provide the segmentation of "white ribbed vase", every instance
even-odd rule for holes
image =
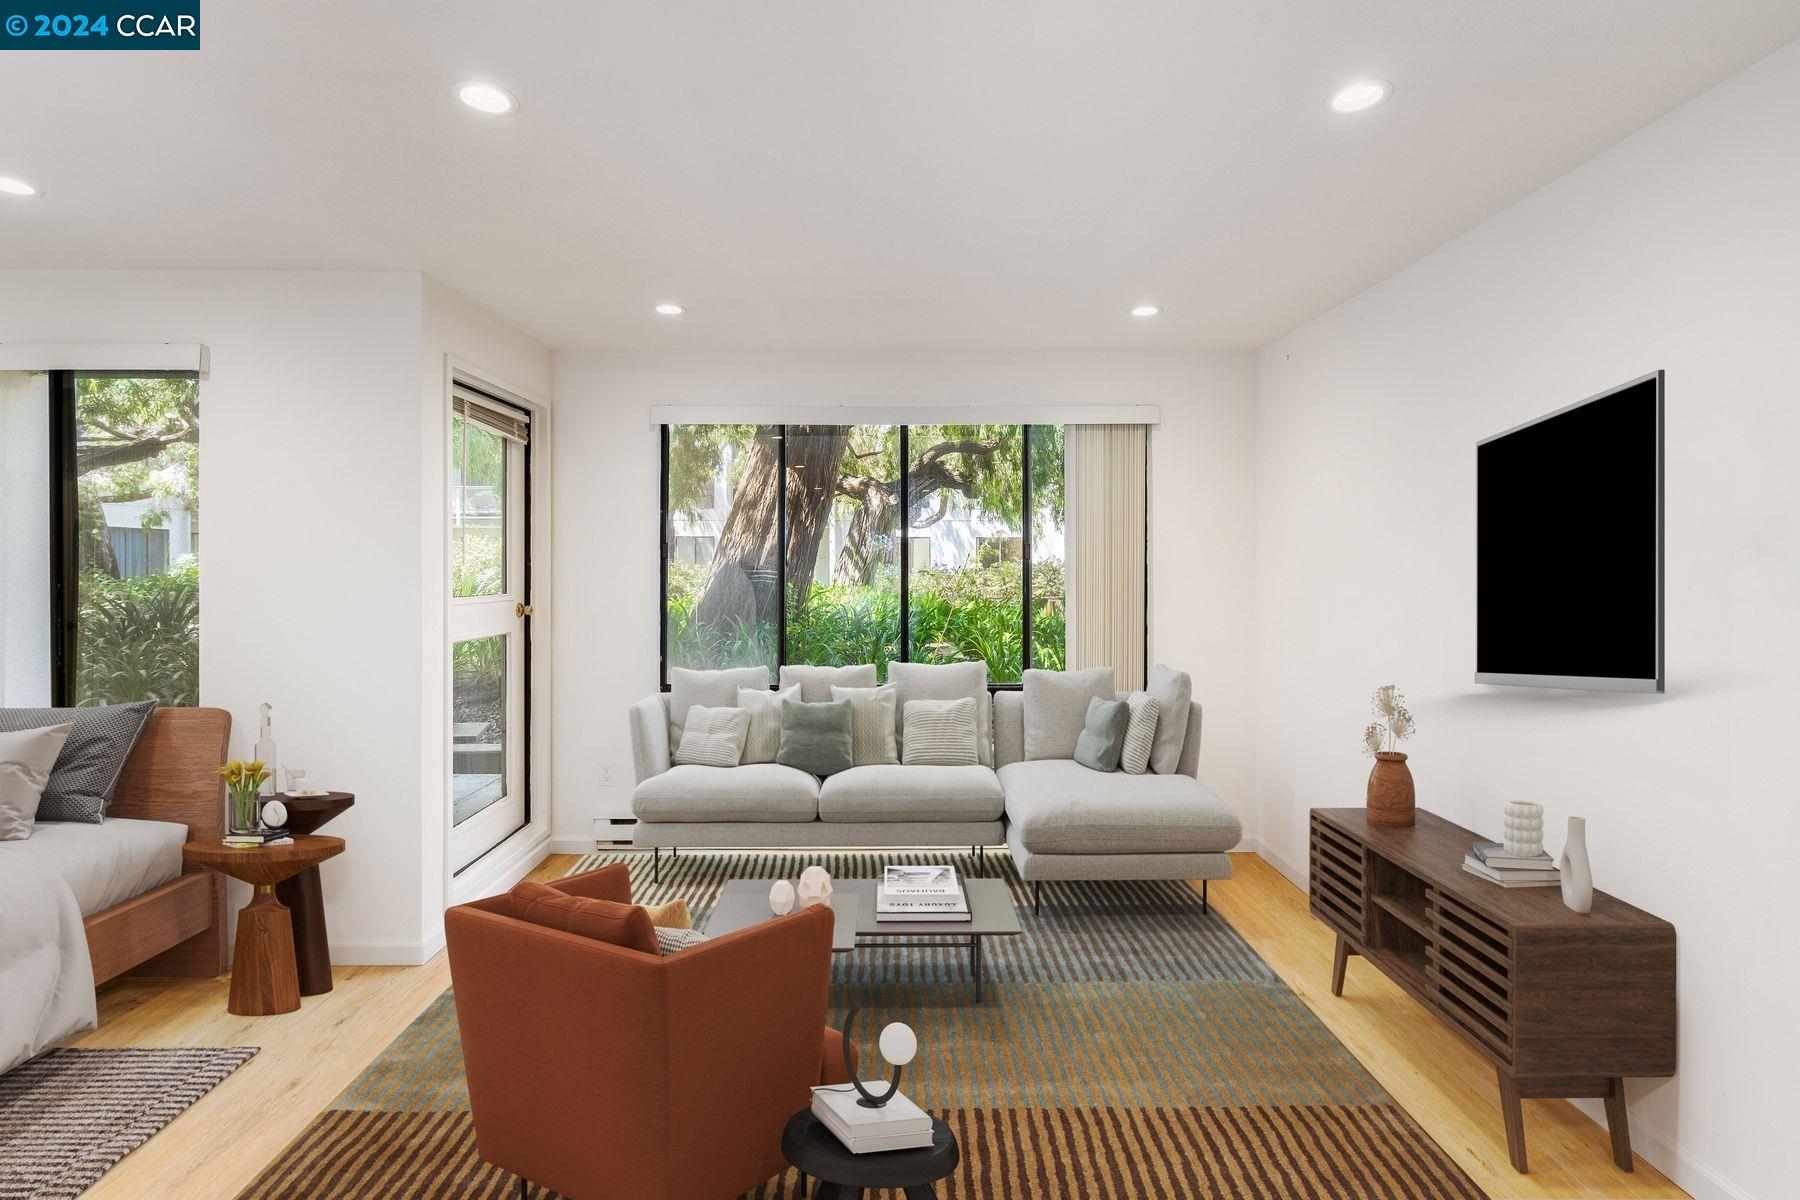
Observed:
[[[1503,820],[1503,842],[1505,851],[1509,856],[1525,858],[1536,856],[1543,850],[1543,807],[1537,804],[1521,802],[1510,802],[1505,805]]]

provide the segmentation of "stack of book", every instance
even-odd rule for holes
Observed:
[[[969,921],[971,917],[966,896],[954,868],[947,866],[887,866],[877,888],[876,918],[878,922],[899,921]]]
[[[932,1118],[899,1091],[882,1107],[870,1108],[860,1105],[858,1092],[850,1085],[813,1087],[811,1107],[813,1113],[853,1154],[927,1147],[933,1143]],[[879,1095],[888,1085],[881,1082],[872,1089]]]
[[[1540,850],[1536,855],[1526,857],[1510,856],[1500,842],[1476,842],[1464,861],[1464,870],[1487,880],[1508,888],[1551,886],[1560,885],[1560,871],[1548,854]]]
[[[243,833],[232,832],[225,835],[222,842],[227,846],[245,848],[292,844],[292,835],[286,827],[265,829]]]

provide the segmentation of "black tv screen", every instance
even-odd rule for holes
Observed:
[[[1663,374],[1659,371],[1487,439],[1477,447],[1477,623],[1476,682],[1616,691],[1663,691],[1662,544]]]

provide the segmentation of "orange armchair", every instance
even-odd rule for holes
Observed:
[[[824,1025],[832,936],[830,910],[812,907],[663,958],[516,919],[504,894],[447,911],[448,950],[478,1148],[483,1160],[576,1200],[705,1200],[738,1196],[787,1169],[779,1144],[786,1120],[810,1102],[810,1085],[849,1082],[840,1037]],[[571,895],[630,903],[629,876],[621,863],[552,884]]]

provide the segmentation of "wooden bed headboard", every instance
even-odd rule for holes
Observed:
[[[158,708],[154,710],[136,747],[123,768],[107,816],[173,822],[188,824],[190,841],[224,836],[225,788],[218,771],[226,760],[231,724],[230,712],[217,708]]]

